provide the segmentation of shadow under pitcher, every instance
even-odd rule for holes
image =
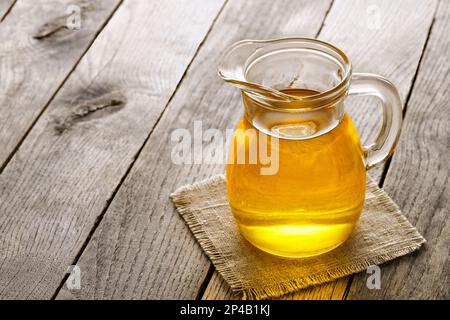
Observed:
[[[372,74],[352,74],[351,63],[342,51],[330,44],[319,40],[304,38],[286,38],[266,41],[247,40],[238,42],[226,50],[219,63],[218,71],[221,78],[240,89],[243,97],[244,115],[237,127],[229,147],[226,174],[228,199],[235,219],[243,236],[256,247],[271,254],[286,257],[304,257],[322,254],[335,248],[347,240],[356,226],[364,203],[366,182],[366,170],[386,160],[392,153],[400,134],[402,118],[401,102],[396,88],[387,80],[380,76]],[[345,113],[344,100],[349,95],[373,95],[380,99],[383,111],[383,123],[374,143],[366,146],[361,146],[358,134],[349,116]],[[272,170],[267,170],[267,159],[261,160],[262,148],[266,150],[272,162]]]

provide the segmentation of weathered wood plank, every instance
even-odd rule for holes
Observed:
[[[450,244],[449,199],[450,191],[448,159],[450,159],[450,115],[448,105],[450,98],[450,64],[447,53],[450,52],[450,2],[441,0],[429,40],[406,113],[403,136],[391,163],[384,185],[385,189],[399,205],[408,218],[424,236],[428,242],[420,251],[381,267],[381,290],[367,290],[365,277],[356,276],[349,291],[349,299],[450,299],[450,265],[449,252]]]
[[[232,292],[231,287],[227,283],[216,270],[215,270],[201,298],[203,300],[238,300],[241,298]]]
[[[0,0],[0,22],[4,19],[7,13],[11,8],[14,4],[16,0]]]
[[[157,1],[136,0],[123,3],[47,109],[9,163],[0,178],[0,298],[49,298],[56,292],[68,268],[82,249],[96,222],[102,214],[170,98],[222,5],[222,1]],[[133,237],[122,244],[134,247],[143,239]],[[139,264],[122,256],[113,256],[119,261]],[[133,217],[126,213],[123,223]],[[87,270],[81,269],[82,278]]]
[[[426,2],[419,0],[393,1],[374,1],[366,2],[354,0],[335,0],[318,38],[331,42],[346,52],[353,64],[354,72],[370,72],[383,75],[395,83],[404,101],[410,89],[433,16],[436,2]],[[347,109],[355,122],[363,140],[373,139],[379,127],[381,113],[375,105],[376,99],[350,98],[347,104]],[[290,299],[342,299],[348,279],[344,279],[334,283],[325,284],[316,288],[307,289],[286,297]],[[203,298],[225,299],[237,297],[231,296],[231,291],[221,289],[227,286],[213,281],[223,281],[221,277],[213,277],[212,282],[206,290]],[[372,177],[379,180],[383,166],[369,172]],[[407,8],[413,7],[421,14],[412,14]],[[213,289],[224,290],[221,294]],[[373,12],[377,13],[378,17],[373,16]]]
[[[192,128],[193,120],[203,120],[203,128],[233,128],[241,114],[239,93],[221,81],[216,74],[216,63],[223,50],[233,42],[245,38],[266,38],[285,35],[295,35],[314,36],[329,5],[329,1],[277,1],[276,6],[269,0],[259,0],[245,1],[241,0],[228,2],[176,93],[135,164],[113,201],[78,263],[83,273],[82,290],[70,292],[65,286],[57,298],[195,298],[211,264],[203,253],[169,200],[169,194],[178,187],[223,171],[223,165],[175,165],[171,160],[171,132],[178,128]]]
[[[399,91],[403,104],[409,93],[436,7],[436,1],[410,0],[393,1],[385,0],[367,1],[349,0],[336,0],[319,38],[330,42],[336,45],[347,53],[353,65],[354,72],[369,72],[379,74],[387,78],[393,82]],[[375,107],[376,99],[372,98],[363,99],[354,97],[348,99],[347,110],[355,121],[362,140],[370,141],[376,136],[381,124],[381,108]],[[380,167],[370,171],[370,175],[378,181],[382,171]]]
[[[281,297],[280,300],[342,300],[342,294],[346,289],[348,282],[348,278],[343,278],[336,281],[318,286],[316,286],[290,294]],[[232,292],[230,287],[220,275],[217,271],[215,271],[202,297],[203,300],[238,300],[241,298]]]
[[[40,1],[18,1],[6,19],[2,22],[0,30],[0,143],[0,169],[4,165],[40,113],[90,45],[107,20],[120,2],[119,0],[106,0],[91,2],[84,0],[44,0]],[[70,5],[80,7],[81,17],[81,29],[77,30],[67,27]]]

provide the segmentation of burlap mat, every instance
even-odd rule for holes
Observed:
[[[255,248],[241,236],[235,223],[227,201],[225,179],[220,175],[198,183],[180,188],[170,196],[172,200],[205,252],[209,257],[218,271],[231,287],[233,291],[240,294],[245,299],[260,299],[280,296],[309,286],[319,284],[365,270],[371,265],[378,265],[418,249],[426,241],[402,214],[397,206],[384,191],[368,178],[365,205],[357,227],[350,239],[338,248],[320,256],[298,259],[281,258],[263,252]]]

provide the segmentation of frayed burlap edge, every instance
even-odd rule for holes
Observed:
[[[196,218],[194,209],[189,207],[190,201],[188,194],[199,190],[206,185],[220,182],[224,179],[224,175],[217,175],[208,179],[186,186],[182,187],[170,195],[170,198],[175,205],[179,213],[183,218],[187,224],[202,248],[210,259],[219,273],[230,286],[233,292],[242,294],[245,290],[240,280],[236,275],[233,269],[229,265],[226,258],[219,252],[204,229],[202,224]]]
[[[207,232],[203,228],[203,224],[198,221],[195,215],[196,210],[188,206],[191,204],[189,194],[196,191],[199,191],[207,185],[222,182],[225,176],[221,175],[217,175],[208,179],[186,186],[180,188],[170,195],[170,198],[198,241],[200,245],[212,262],[219,273],[230,286],[233,293],[240,295],[245,300],[275,298],[312,286],[328,282],[356,273],[366,270],[370,265],[379,265],[419,249],[426,241],[401,213],[400,209],[382,189],[378,189],[373,181],[369,178],[368,186],[375,197],[382,195],[385,197],[383,204],[387,204],[395,207],[395,211],[391,213],[395,215],[399,222],[407,227],[408,233],[411,236],[410,241],[416,242],[400,250],[396,250],[368,258],[356,258],[356,260],[361,259],[361,261],[352,261],[351,265],[341,265],[336,269],[328,270],[324,272],[294,279],[274,285],[263,288],[246,288],[230,266],[227,261],[227,257],[223,256],[216,248]]]

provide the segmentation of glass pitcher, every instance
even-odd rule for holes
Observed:
[[[228,199],[234,216],[242,235],[257,248],[275,255],[287,257],[305,257],[321,254],[339,246],[350,236],[359,218],[365,198],[366,170],[387,159],[392,153],[400,134],[402,115],[401,103],[398,92],[392,83],[378,75],[368,74],[353,74],[349,59],[341,50],[323,41],[305,38],[286,38],[266,41],[247,40],[238,42],[226,50],[219,63],[218,71],[221,78],[240,89],[243,97],[244,115],[237,126],[230,145],[226,173]],[[349,95],[373,95],[381,100],[383,112],[382,127],[373,144],[361,146],[358,134],[349,116],[345,113],[344,100]],[[261,156],[261,149],[266,149],[272,160],[276,160],[275,170],[267,170],[267,159]]]

